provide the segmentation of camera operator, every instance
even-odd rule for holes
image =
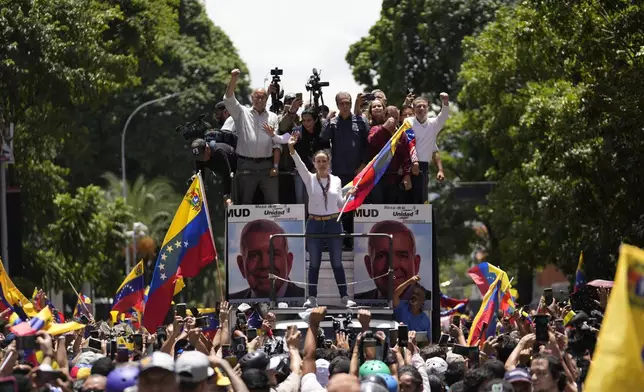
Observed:
[[[236,203],[245,205],[252,204],[254,193],[259,185],[264,196],[264,204],[279,204],[278,170],[281,153],[281,148],[279,143],[273,141],[263,130],[263,124],[267,124],[274,128],[278,128],[278,118],[276,114],[266,111],[266,107],[268,96],[264,89],[257,89],[251,94],[253,108],[247,108],[241,105],[235,97],[234,92],[240,73],[240,69],[233,69],[231,73],[231,79],[226,91],[224,101],[226,107],[233,119],[238,139],[236,150],[238,158],[238,173],[248,172],[248,174],[237,177],[236,181],[239,191]]]
[[[232,205],[232,186],[231,173],[236,172],[237,161],[237,157],[235,153],[235,141],[236,137],[231,132],[211,131],[206,134],[205,139],[198,138],[193,141],[191,145],[191,149],[195,163],[195,171],[204,173],[206,168],[210,169],[215,175],[221,179],[223,186],[223,195],[224,203],[228,205]]]
[[[278,116],[279,122],[279,127],[276,134],[281,135],[292,132],[293,128],[299,126],[301,123],[298,113],[299,109],[302,105],[301,94],[287,93],[284,98],[284,111]],[[279,190],[279,199],[282,204],[292,204],[296,202],[295,196],[296,192],[294,180],[296,181],[294,177],[299,177],[297,175],[293,176],[281,176]],[[294,172],[295,168],[293,161],[289,154],[282,154],[280,159],[279,170],[282,172]]]
[[[219,130],[235,133],[235,125],[233,119],[227,109],[224,102],[220,101],[215,105],[214,112],[214,116],[218,123]]]

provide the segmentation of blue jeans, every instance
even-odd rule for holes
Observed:
[[[306,241],[308,249],[310,262],[308,274],[309,292],[308,297],[317,297],[317,287],[319,272],[323,250],[326,242],[329,251],[330,259],[336,282],[338,286],[341,297],[347,296],[347,290],[345,273],[342,263],[342,239],[341,237],[327,239],[323,238],[307,238]],[[308,219],[306,233],[309,234],[342,234],[342,224],[336,221],[336,218],[323,221]]]

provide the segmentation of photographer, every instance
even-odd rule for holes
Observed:
[[[223,101],[219,101],[215,106],[214,111],[214,116],[218,123],[218,127],[223,131],[227,131],[234,134],[236,131],[234,122]]]
[[[228,143],[224,142],[228,138],[235,138],[234,135],[228,132],[215,131],[209,132],[206,136],[206,140],[198,138],[193,141],[191,145],[191,149],[195,163],[195,172],[204,172],[206,168],[210,169],[213,173],[221,179],[223,186],[223,195],[224,203],[228,205],[232,204],[232,186],[231,173],[236,172],[237,162],[237,157],[235,153],[235,140],[228,140]]]

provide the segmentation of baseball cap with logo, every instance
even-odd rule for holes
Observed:
[[[504,379],[511,383],[524,382],[532,384],[532,380],[530,375],[528,371],[524,369],[520,368],[516,368],[506,373]]]
[[[198,383],[206,380],[215,374],[214,370],[210,365],[210,361],[206,355],[198,351],[189,351],[184,353],[176,360],[175,372],[179,377],[179,381]]]
[[[142,358],[139,363],[140,369],[140,374],[148,370],[155,368],[166,370],[170,372],[175,372],[175,365],[174,360],[169,354],[157,351],[152,354],[152,355]]]

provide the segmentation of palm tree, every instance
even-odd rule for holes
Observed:
[[[137,240],[137,253],[142,257],[148,260],[153,258],[157,247],[163,240],[181,200],[181,195],[175,192],[171,183],[167,179],[160,177],[147,181],[143,176],[139,176],[132,185],[128,184],[126,204],[131,207],[135,222],[140,222],[147,226],[148,230],[147,235]],[[122,196],[122,183],[120,178],[113,173],[109,172],[102,175],[107,182],[106,196],[112,200]]]

